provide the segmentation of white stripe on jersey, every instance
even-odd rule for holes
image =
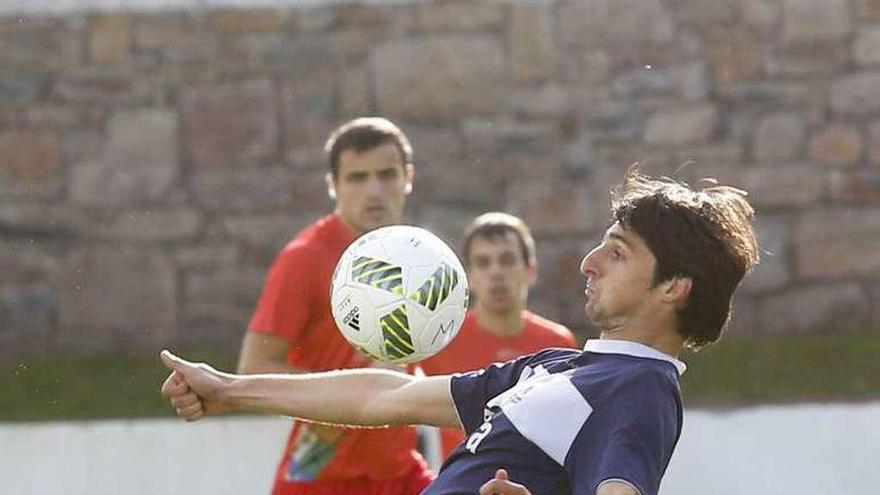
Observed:
[[[568,452],[581,428],[593,411],[592,407],[571,382],[568,372],[543,376],[533,376],[492,400],[487,406],[499,406],[506,416],[521,435],[535,444],[557,463],[563,465]]]

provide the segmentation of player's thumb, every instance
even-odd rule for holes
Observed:
[[[161,351],[160,355],[160,359],[167,368],[173,371],[183,373],[190,368],[192,364],[175,355],[166,349]]]
[[[506,481],[510,480],[509,479],[507,471],[504,469],[498,469],[495,475],[495,479]]]

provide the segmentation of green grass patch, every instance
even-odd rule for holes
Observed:
[[[856,401],[880,399],[880,338],[875,335],[836,335],[784,337],[729,338],[698,353],[682,354],[689,368],[682,381],[685,403],[690,406],[733,407],[760,404],[823,401]],[[104,418],[170,417],[174,414],[158,391],[167,374],[155,353],[146,354],[72,358],[62,357],[31,359],[0,364],[0,421],[82,420]],[[208,362],[219,369],[232,370],[237,357],[232,354],[183,352],[184,357]]]
[[[825,335],[730,338],[696,353],[684,352],[682,357],[688,364],[688,371],[683,375],[682,388],[686,404],[704,406],[734,406],[764,403],[781,403],[815,401],[854,401],[880,399],[880,336],[868,334],[836,334]]]
[[[0,385],[0,421],[84,420],[84,419],[170,416],[174,414],[159,392],[161,385],[168,373],[161,364],[157,354],[84,357],[76,358],[65,357],[30,359],[6,363],[1,366]],[[193,352],[182,354],[188,358],[209,362],[219,369],[230,370],[235,368],[236,356]]]

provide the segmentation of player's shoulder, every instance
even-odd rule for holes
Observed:
[[[288,257],[314,256],[326,252],[328,247],[338,240],[345,233],[340,231],[343,227],[338,219],[335,215],[327,215],[315,221],[298,232],[282,249],[279,255],[283,257]]]

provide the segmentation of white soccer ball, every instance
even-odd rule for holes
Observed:
[[[373,359],[398,364],[420,361],[439,352],[457,335],[465,316],[468,298],[468,286],[464,269],[454,252],[438,237],[425,229],[403,225],[382,227],[367,233],[352,243],[341,256],[333,275],[331,287],[332,314],[340,331],[355,348]]]

